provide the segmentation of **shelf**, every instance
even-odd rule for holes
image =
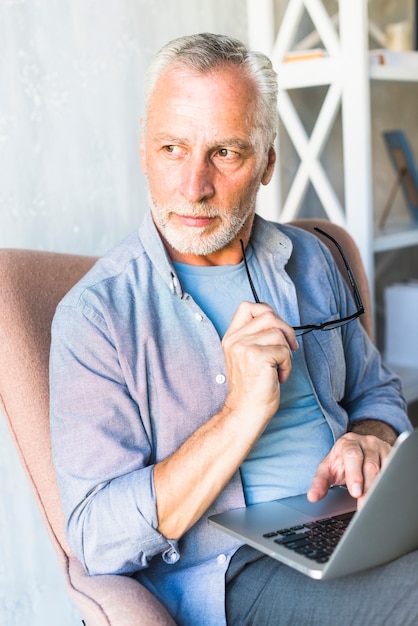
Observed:
[[[327,57],[327,58],[314,59],[283,62],[277,65],[277,70],[279,81],[280,91],[325,85],[332,83],[338,75],[339,68],[340,66],[338,60]]]
[[[277,68],[280,84],[280,88],[285,90],[318,86],[332,83],[338,77],[340,70],[340,60],[337,58],[326,57],[284,62],[277,64]],[[374,80],[409,82],[418,82],[418,56],[417,63],[413,62],[396,63],[390,64],[376,64],[370,61],[370,78]],[[410,55],[418,54],[414,52]]]
[[[393,81],[416,82],[418,81],[418,67],[414,67],[405,65],[376,65],[370,67],[370,75],[371,79],[376,80]]]
[[[418,400],[418,367],[414,368],[388,364],[389,367],[398,375],[401,380],[402,384],[402,388],[405,399],[407,403],[411,403]]]
[[[397,52],[386,50],[374,50],[369,52],[370,70],[370,77],[375,80],[396,81],[414,82],[418,81],[418,51]]]
[[[373,245],[374,252],[381,252],[418,245],[418,222],[410,221],[406,221],[392,222],[388,222],[382,229],[378,229],[375,234],[374,247]]]

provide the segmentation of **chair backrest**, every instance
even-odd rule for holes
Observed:
[[[328,239],[313,229],[317,226],[335,238],[341,246],[348,260],[352,270],[364,304],[365,312],[360,318],[361,323],[372,341],[374,340],[374,326],[369,285],[359,250],[355,242],[349,233],[343,227],[324,219],[308,218],[304,219],[300,218],[289,223],[304,229],[316,235],[324,243],[328,246],[343,276],[351,288],[346,270],[343,261],[334,244]]]
[[[49,363],[50,329],[56,306],[63,296],[87,271],[96,260],[92,257],[29,250],[1,249],[0,257],[0,407],[7,422],[22,463],[36,497],[59,559],[70,552],[64,536],[63,515],[52,460],[49,430]]]

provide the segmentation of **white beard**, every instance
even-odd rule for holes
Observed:
[[[170,246],[181,254],[187,254],[203,256],[213,253],[224,248],[238,235],[249,218],[254,213],[255,199],[243,214],[238,206],[228,210],[210,206],[204,201],[173,208],[157,206],[149,192],[150,205],[156,224]],[[175,224],[169,217],[174,213],[184,216],[192,216],[219,217],[215,225],[196,227],[179,224],[177,220]]]

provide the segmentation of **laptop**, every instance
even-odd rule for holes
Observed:
[[[410,433],[406,432],[399,436],[385,464],[368,493],[360,510],[356,512],[356,500],[351,497],[344,486],[332,487],[325,498],[316,503],[310,503],[305,494],[241,508],[210,516],[209,523],[258,550],[315,579],[324,580],[339,577],[385,563],[418,548],[418,428]]]

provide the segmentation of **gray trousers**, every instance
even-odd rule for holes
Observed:
[[[228,626],[363,626],[418,626],[418,550],[389,563],[379,567],[331,581],[316,581],[247,546],[242,546],[233,557],[226,575],[226,609]]]

